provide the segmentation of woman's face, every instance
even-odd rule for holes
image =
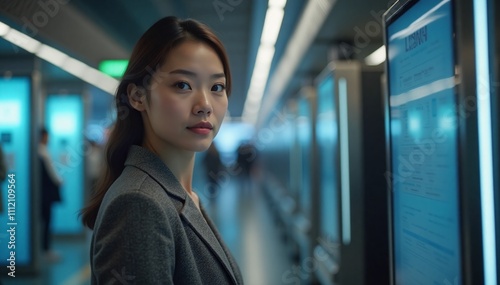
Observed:
[[[146,139],[153,143],[156,147],[166,147],[173,150],[179,150],[199,152],[207,149],[219,130],[228,106],[228,99],[225,88],[226,82],[223,65],[214,50],[204,43],[193,40],[188,40],[173,48],[168,54],[162,67],[156,71],[151,81],[149,101],[144,107],[143,117],[146,125]]]

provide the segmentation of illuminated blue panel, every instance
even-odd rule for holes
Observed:
[[[84,166],[86,147],[84,143],[83,128],[83,104],[81,96],[77,95],[52,95],[47,97],[46,108],[46,123],[49,133],[49,139],[48,146],[49,152],[54,161],[55,168],[63,180],[63,186],[60,188],[62,201],[55,204],[53,215],[53,232],[57,234],[78,234],[83,231],[83,227],[78,220],[78,212],[83,206],[84,192]]]
[[[338,164],[338,125],[334,100],[334,77],[330,75],[317,85],[318,102],[318,106],[317,129],[316,127],[319,156],[321,166],[320,175],[321,185],[320,194],[321,216],[320,232],[322,236],[331,242],[340,242],[338,219],[338,177],[339,173]]]
[[[477,102],[479,145],[481,196],[483,252],[484,274],[485,285],[492,285],[497,284],[497,270],[496,249],[495,224],[493,162],[492,135],[492,126],[491,113],[489,53],[488,34],[488,5],[486,0],[474,0],[475,43],[477,95],[479,99]]]
[[[21,77],[23,78],[0,79],[0,140],[5,156],[9,173],[15,174],[15,224],[15,248],[8,248],[8,244],[10,236],[6,231],[7,227],[11,228],[7,223],[13,221],[8,221],[8,188],[7,180],[0,184],[1,190],[3,211],[0,215],[0,223],[3,230],[0,233],[0,259],[3,267],[10,255],[10,251],[15,251],[15,258],[16,266],[28,265],[32,261],[31,250],[31,208],[30,161],[30,120],[31,108],[30,99],[31,87],[30,78]]]
[[[301,171],[300,194],[300,203],[304,214],[305,212],[308,218],[309,218],[311,198],[311,165],[310,161],[312,132],[311,127],[311,123],[310,104],[307,98],[303,98],[299,100],[298,112],[297,125],[300,148]]]
[[[393,207],[394,256],[395,284],[461,284],[461,253],[460,249],[458,163],[456,97],[455,91],[452,16],[452,7],[449,0],[442,1],[418,1],[387,27],[390,107]]]

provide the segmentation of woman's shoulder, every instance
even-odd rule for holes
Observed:
[[[153,179],[146,173],[139,171],[131,171],[126,168],[116,181],[110,187],[106,193],[101,204],[96,222],[97,225],[101,223],[103,219],[109,219],[109,216],[122,215],[129,212],[132,209],[141,208],[140,215],[144,215],[144,209],[148,213],[156,213],[174,219],[170,222],[175,222],[178,215],[178,207],[163,188]]]
[[[141,199],[150,200],[152,203],[162,207],[171,206],[170,198],[163,187],[153,179],[146,173],[134,167],[126,167],[122,173],[109,188],[103,200],[103,204],[110,203],[115,200],[127,200],[126,197],[133,199]]]
[[[148,174],[134,167],[125,167],[121,174],[114,182],[111,186],[108,192],[114,189],[129,189],[129,190],[133,189],[137,190],[143,188],[143,186],[148,177]]]

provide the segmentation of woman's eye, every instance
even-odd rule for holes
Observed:
[[[176,87],[182,90],[190,90],[191,88],[189,84],[185,82],[177,82],[176,84],[175,82],[175,87]]]
[[[217,84],[213,86],[211,90],[211,91],[218,92],[222,92],[225,88],[226,87],[222,84]]]

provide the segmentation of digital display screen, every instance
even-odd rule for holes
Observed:
[[[28,266],[32,261],[32,210],[31,199],[32,195],[31,166],[30,128],[31,112],[31,79],[27,77],[13,77],[9,79],[0,78],[0,139],[8,174],[13,174],[15,179],[9,183],[8,179],[0,183],[0,192],[3,211],[0,212],[0,221],[2,228],[0,235],[0,262],[2,266],[10,265],[13,257],[16,266]],[[14,242],[11,242],[11,232],[15,237]],[[8,191],[11,184],[15,192]]]
[[[338,218],[338,177],[339,173],[338,164],[338,125],[335,105],[334,100],[334,78],[332,74],[328,74],[317,86],[318,106],[318,111],[316,125],[316,132],[318,148],[320,164],[320,214],[321,212],[320,230],[321,236],[331,242],[340,242]]]
[[[77,94],[71,95],[48,95],[46,103],[46,125],[49,132],[48,149],[54,163],[54,167],[62,179],[63,183],[60,189],[61,201],[54,204],[53,223],[53,232],[56,234],[78,234],[83,231],[83,227],[78,218],[78,212],[84,205],[84,164],[87,157],[87,147],[84,142],[83,113],[83,102],[81,96]]]
[[[390,114],[391,161],[392,167],[390,175],[393,193],[393,246],[395,277],[396,284],[461,284],[460,224],[457,143],[457,121],[454,67],[453,19],[451,1],[418,1],[398,12],[387,26],[388,73]]]
[[[297,120],[298,138],[300,150],[300,162],[299,164],[301,168],[300,173],[300,205],[303,213],[307,213],[307,217],[309,218],[311,198],[311,153],[312,139],[310,101],[306,98],[301,98],[298,103],[298,115]]]

